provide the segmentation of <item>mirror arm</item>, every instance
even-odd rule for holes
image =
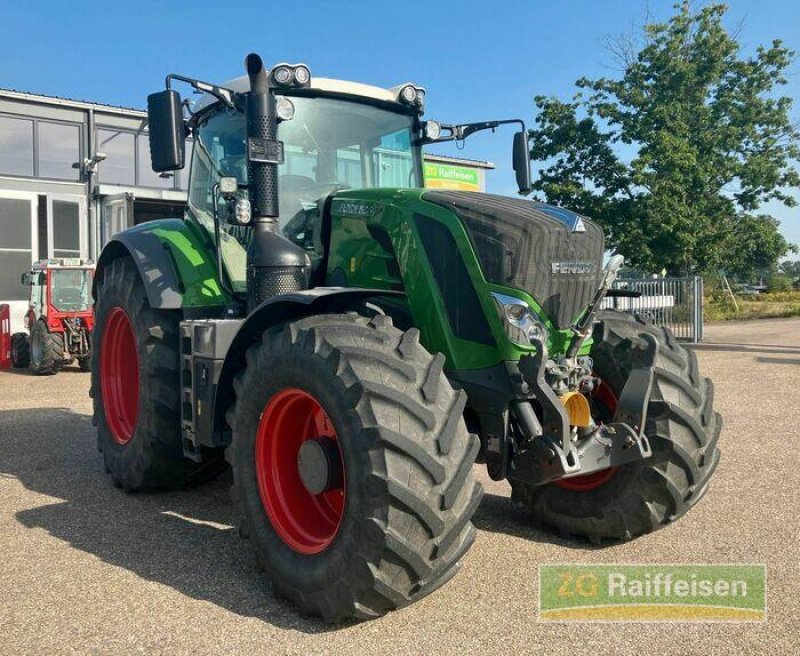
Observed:
[[[523,119],[508,119],[506,120],[486,121],[459,125],[441,124],[441,129],[450,133],[442,136],[434,140],[422,138],[416,140],[416,145],[426,145],[434,143],[442,143],[456,140],[461,141],[467,138],[477,132],[489,129],[495,129],[500,126],[511,124],[519,124],[521,131],[527,131]]]
[[[173,80],[184,82],[188,84],[198,91],[208,93],[212,95],[224,103],[229,109],[235,109],[234,99],[237,94],[233,90],[206,82],[176,74],[167,74],[165,84],[167,90],[171,90],[171,85]]]

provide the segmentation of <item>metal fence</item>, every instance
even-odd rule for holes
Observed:
[[[633,298],[625,297],[605,299],[603,307],[617,309],[628,312],[642,314],[650,317],[656,325],[669,327],[677,338],[695,343],[703,340],[703,281],[701,277],[676,278],[624,279],[617,280],[614,284],[614,289],[625,289],[642,293],[640,297]]]

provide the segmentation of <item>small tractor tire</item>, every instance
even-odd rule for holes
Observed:
[[[653,372],[654,376],[645,429],[653,454],[647,459],[587,476],[583,485],[559,485],[559,481],[535,488],[516,482],[512,484],[512,497],[529,508],[538,523],[555,529],[564,537],[584,537],[595,543],[605,540],[626,540],[651,532],[678,519],[700,500],[719,461],[718,439],[722,425],[721,416],[713,410],[714,384],[699,374],[695,352],[682,347],[668,328],[659,328],[634,315],[611,311],[599,312],[591,355],[596,373],[615,395],[619,395],[631,369],[631,344],[639,342],[645,333],[655,336],[659,346]]]
[[[41,319],[36,321],[31,331],[30,346],[30,370],[37,375],[54,375],[60,370],[62,364],[64,349],[63,334],[55,332],[50,332],[45,321]]]
[[[91,371],[92,365],[92,359],[91,355],[87,356],[88,357],[78,359],[78,364],[80,371],[87,372]]]
[[[23,332],[13,334],[11,340],[11,354],[12,364],[14,368],[27,368],[30,363],[30,342],[28,334]]]
[[[351,618],[370,619],[413,602],[438,588],[453,576],[476,534],[470,520],[483,494],[471,471],[480,444],[477,436],[468,433],[462,418],[466,397],[463,391],[455,392],[443,372],[444,356],[430,354],[420,345],[418,330],[398,331],[387,316],[364,317],[354,313],[312,316],[271,328],[247,352],[247,366],[235,377],[236,402],[227,415],[234,437],[228,452],[245,523],[242,533],[253,542],[258,563],[271,579],[276,595],[291,600],[302,611],[334,624]],[[306,450],[320,452],[327,450],[326,488],[310,488],[302,474]]]
[[[204,452],[204,461],[198,464],[184,457],[180,431],[179,312],[152,309],[135,265],[129,257],[114,259],[103,271],[98,281],[92,356],[91,396],[93,400],[94,420],[98,433],[98,448],[103,454],[106,469],[116,486],[128,491],[149,491],[179,488],[213,478],[225,467],[224,459],[218,451]]]

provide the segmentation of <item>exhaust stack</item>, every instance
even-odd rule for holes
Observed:
[[[246,57],[245,64],[251,87],[246,101],[246,124],[248,167],[248,193],[252,211],[253,234],[247,249],[247,283],[248,311],[252,310],[266,300],[278,294],[293,292],[308,288],[310,262],[305,252],[278,232],[279,205],[278,166],[283,160],[283,145],[277,140],[278,123],[274,96],[269,75],[259,55],[252,53]]]

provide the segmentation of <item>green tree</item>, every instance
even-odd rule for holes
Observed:
[[[610,45],[622,68],[620,79],[577,80],[578,94],[568,103],[552,97],[536,96],[536,127],[531,130],[531,158],[542,163],[534,188],[550,201],[582,212],[598,221],[606,230],[608,245],[623,254],[633,268],[681,274],[727,268],[752,271],[762,266],[765,256],[771,266],[789,250],[774,219],[753,214],[763,202],[774,199],[794,207],[792,189],[800,185],[800,177],[791,164],[800,154],[797,130],[790,120],[791,100],[776,93],[795,54],[777,40],[767,47],[758,47],[752,56],[743,56],[735,36],[727,33],[722,21],[727,7],[714,3],[695,12],[683,1],[668,22],[645,25],[642,43],[623,39]],[[765,244],[742,246],[741,242],[765,240]]]
[[[777,261],[790,251],[795,252],[796,248],[787,242],[779,231],[778,221],[770,216],[741,214],[733,218],[733,237],[728,240],[726,256],[727,261],[722,263],[721,268],[725,273],[745,282],[753,282],[778,270]]]

